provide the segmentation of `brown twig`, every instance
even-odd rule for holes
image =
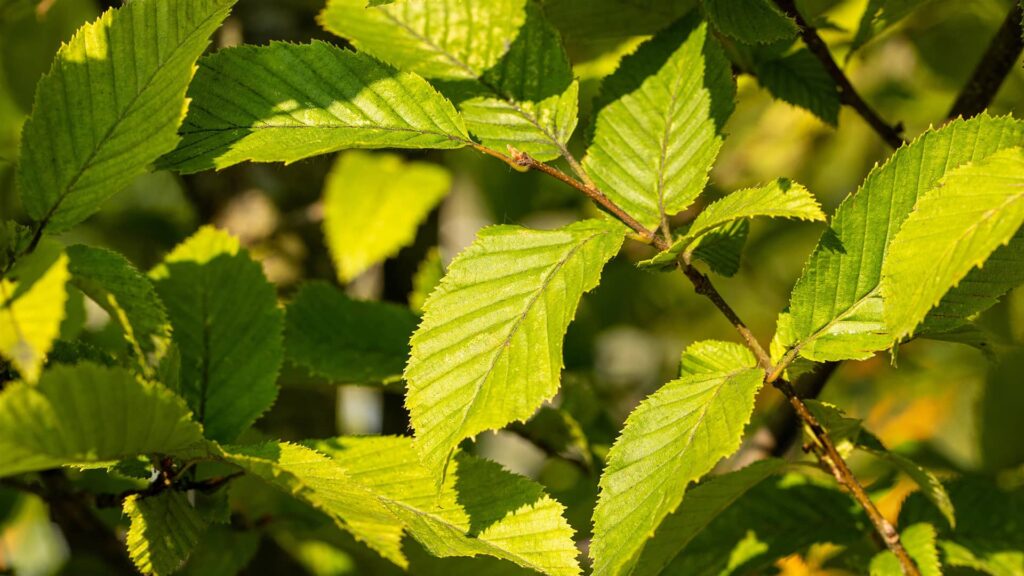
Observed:
[[[890,125],[884,120],[868,105],[854,88],[845,74],[833,58],[827,45],[819,35],[816,29],[805,20],[797,8],[794,0],[775,0],[775,4],[786,14],[795,20],[799,28],[800,35],[810,52],[819,60],[834,83],[839,94],[840,102],[853,108],[873,129],[885,142],[895,149],[904,144],[901,125]]]
[[[1020,4],[1015,1],[1006,18],[994,37],[971,77],[958,96],[947,116],[948,120],[960,117],[968,118],[977,115],[986,109],[994,98],[1024,48],[1021,23],[1023,14]]]

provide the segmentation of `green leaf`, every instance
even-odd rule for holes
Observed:
[[[819,60],[808,49],[802,48],[789,54],[757,62],[753,66],[758,82],[776,98],[805,109],[809,111],[826,123],[834,127],[838,125],[838,116],[841,105],[839,95],[834,82],[823,68]]]
[[[754,399],[764,380],[764,371],[739,364],[728,370],[687,375],[665,385],[641,403],[628,417],[622,432],[609,453],[607,465],[600,481],[601,492],[594,514],[594,536],[590,551],[594,564],[594,574],[617,574],[633,566],[650,535],[656,531],[666,517],[678,508],[689,485],[711,470],[718,461],[736,450],[754,407]]]
[[[734,39],[746,44],[767,43],[795,37],[798,31],[796,23],[779,10],[770,0],[703,0],[704,6],[708,19],[720,32]]]
[[[778,560],[803,552],[812,544],[828,542],[843,547],[863,540],[866,520],[862,514],[854,514],[856,504],[839,490],[812,484],[796,475],[764,478],[750,486],[764,470],[749,466],[740,472],[708,480],[688,493],[678,511],[667,518],[646,546],[635,568],[627,573],[640,576],[669,575],[709,575],[770,574],[777,570]],[[696,535],[692,531],[702,528]]]
[[[687,251],[695,251],[712,232],[719,230],[737,221],[759,217],[769,217],[792,218],[813,221],[824,221],[826,218],[814,196],[803,186],[785,178],[780,178],[764,186],[736,191],[708,205],[697,217],[683,236],[674,242],[669,249],[642,263],[647,266],[657,266],[673,263],[680,254]]]
[[[204,227],[168,254],[163,263],[151,272],[157,291],[165,304],[173,330],[173,339],[181,354],[181,393],[205,429],[207,437],[224,443],[233,440],[273,404],[277,394],[276,380],[283,356],[282,345],[283,315],[277,304],[275,290],[264,276],[261,267],[240,247],[237,239],[212,227]]]
[[[908,527],[902,531],[900,539],[907,552],[915,562],[922,576],[941,576],[942,572],[936,545],[936,532],[934,527],[925,523],[919,523]],[[902,576],[904,573],[896,556],[891,551],[883,551],[874,557],[870,564],[870,576]]]
[[[595,109],[596,117],[592,141],[582,164],[602,191],[645,226],[652,227],[689,206],[702,190],[723,139],[722,128],[733,107],[735,88],[729,63],[705,23],[695,16],[690,16],[671,26],[622,60],[617,71],[604,80]]]
[[[439,250],[436,246],[430,250],[424,259],[419,265],[413,278],[413,290],[409,296],[409,308],[417,313],[422,313],[423,306],[429,294],[439,285],[444,273],[444,267]]]
[[[947,174],[935,189],[923,195],[890,244],[882,272],[881,289],[885,306],[885,322],[894,339],[898,340],[912,333],[933,307],[937,305],[949,289],[956,285],[974,268],[982,265],[997,248],[1009,242],[1024,223],[1024,149],[1014,147],[995,153],[980,161],[969,164]]]
[[[570,528],[561,517],[562,506],[543,494],[536,484],[502,471],[497,465],[460,454],[440,491],[434,485],[432,472],[421,465],[410,438],[380,437],[323,441],[313,444],[318,451],[289,444],[268,444],[256,447],[230,448],[226,457],[246,470],[323,511],[347,531],[396,564],[405,567],[409,564],[401,548],[402,534],[407,532],[421,542],[433,554],[441,556],[471,556],[483,554],[504,558],[547,574],[578,574]]]
[[[753,368],[757,366],[756,358],[748,348],[740,344],[731,342],[712,340],[697,341],[686,348],[681,357],[681,376],[712,374],[733,370],[738,366],[748,368]]]
[[[110,314],[111,318],[120,325],[126,340],[134,348],[142,366],[146,366],[145,353],[165,344],[170,335],[168,321],[165,310],[150,280],[136,269],[127,259],[113,251],[81,245],[67,247],[72,284]]]
[[[711,478],[690,490],[677,510],[666,517],[652,537],[646,542],[634,568],[626,573],[637,575],[659,575],[699,534],[746,494],[767,479],[785,470],[786,462],[776,459],[770,459],[754,463],[738,471]]]
[[[406,402],[421,454],[429,467],[440,472],[460,440],[530,417],[539,406],[557,393],[562,365],[562,339],[583,294],[597,286],[603,266],[617,253],[624,239],[624,228],[613,222],[588,220],[550,231],[536,231],[513,226],[493,226],[480,231],[475,242],[452,262],[443,281],[424,303],[424,319],[411,340],[412,352],[405,374],[408,385]]]
[[[65,314],[65,305],[68,296],[66,286],[69,276],[67,255],[58,250],[40,249],[19,262],[9,275],[16,280],[0,279],[0,353],[10,360],[25,381],[32,382],[38,380],[44,362],[60,332],[60,326]]]
[[[129,555],[138,570],[144,575],[163,576],[177,572],[185,562],[202,537],[207,525],[192,506],[184,493],[173,490],[168,490],[154,496],[142,497],[135,495],[129,496],[124,502],[123,508],[131,523],[126,538]]]
[[[327,246],[334,261],[341,281],[349,282],[372,266],[397,254],[399,250],[413,242],[419,225],[451,189],[451,174],[439,165],[422,162],[405,163],[400,156],[352,151],[340,156],[326,179],[324,194],[324,232]]]
[[[732,277],[740,270],[743,249],[745,245],[749,234],[750,224],[748,220],[738,220],[707,233],[697,242],[692,253],[693,258],[705,262],[711,271],[724,277]]]
[[[193,551],[181,572],[182,576],[204,576],[235,575],[241,573],[255,555],[260,544],[261,534],[254,530],[242,530],[226,525],[212,525],[206,531]]]
[[[442,557],[488,555],[507,560],[544,574],[579,574],[573,532],[564,519],[562,505],[545,494],[538,484],[505,471],[497,464],[461,453],[456,456],[439,493],[435,487],[432,472],[421,464],[413,442],[408,437],[376,437],[372,438],[343,438],[317,442],[312,446],[332,457],[346,472],[353,481],[376,495],[401,519],[406,528],[431,554]]]
[[[356,383],[387,382],[400,378],[409,354],[409,339],[417,325],[418,318],[405,308],[385,303],[353,300],[337,289],[323,282],[311,282],[302,287],[287,308],[285,340],[288,360],[307,368],[313,373],[338,382]]]
[[[967,163],[980,161],[998,151],[1024,143],[1024,129],[1016,120],[982,115],[968,120],[956,120],[937,130],[927,132],[912,143],[899,149],[886,163],[872,170],[858,191],[841,204],[794,288],[790,301],[791,323],[789,337],[780,342],[779,348],[797,351],[804,358],[820,361],[866,358],[890,345],[893,339],[886,328],[880,286],[888,246],[921,195],[935,187],[946,174]]]
[[[968,476],[949,483],[950,495],[959,512],[957,528],[953,531],[939,519],[937,511],[919,494],[910,494],[900,511],[900,523],[904,525],[926,522],[937,528],[939,546],[942,551],[943,563],[950,566],[969,568],[993,576],[1024,576],[1024,532],[1020,527],[1020,518],[1024,517],[1024,489],[1007,490],[990,479]]]
[[[138,380],[126,370],[84,363],[74,367],[56,366],[44,373],[37,386],[16,383],[7,385],[0,395],[0,477],[61,466],[120,460],[142,454],[172,454],[203,442],[202,430],[191,418],[191,414],[182,400],[162,385]]]
[[[850,48],[850,55],[871,40],[897,24],[917,9],[935,0],[869,0],[860,21]]]
[[[18,176],[24,205],[29,215],[51,232],[64,231],[97,211],[102,202],[120,191],[164,153],[173,150],[179,139],[177,131],[186,111],[185,91],[192,79],[195,62],[206,48],[209,38],[228,14],[235,0],[185,0],[169,4],[163,0],[136,0],[118,9],[108,10],[101,18],[81,28],[68,43],[62,46],[49,73],[38,84],[32,116],[23,128]]]
[[[462,3],[413,0],[376,8],[365,8],[363,0],[330,0],[319,18],[324,28],[349,40],[358,48],[395,66],[437,81],[442,90],[458,104],[471,133],[487,146],[503,152],[510,145],[543,161],[561,156],[577,122],[578,90],[569,61],[557,32],[545,19],[541,9],[533,0],[492,0],[475,4],[468,11]]]
[[[189,89],[190,110],[181,130],[182,140],[177,149],[162,158],[159,166],[189,173],[212,168],[221,169],[244,161],[288,163],[349,148],[460,148],[468,141],[463,122],[450,102],[415,74],[400,72],[364,54],[358,54],[318,41],[303,45],[275,42],[263,47],[243,46],[222,50],[201,60],[196,77]]]

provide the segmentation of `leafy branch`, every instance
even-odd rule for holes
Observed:
[[[769,355],[753,333],[715,287],[710,278],[695,268],[689,260],[688,254],[678,257],[678,266],[694,287],[695,291],[709,300],[732,325],[756,359],[759,367],[765,371],[764,383],[771,384],[782,393],[815,439],[813,452],[841,486],[845,487],[867,514],[880,538],[899,561],[904,573],[910,576],[920,575],[919,570],[900,540],[899,534],[890,522],[884,518],[835,446],[827,431],[810,411],[788,381],[781,377],[788,362],[774,366]],[[510,149],[508,157],[494,150],[485,150],[481,144],[476,149],[501,160],[518,169],[536,169],[580,191],[635,232],[637,236],[663,251],[671,247],[671,243],[642,225],[593,184],[584,183],[552,166],[538,161],[518,150]],[[576,161],[569,165],[579,165]]]

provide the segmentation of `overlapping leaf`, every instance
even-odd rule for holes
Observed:
[[[172,454],[203,443],[201,427],[191,420],[191,414],[183,401],[162,385],[139,381],[125,369],[107,368],[85,363],[73,367],[57,366],[49,369],[35,386],[17,383],[7,385],[0,395],[0,476],[51,468],[68,464],[81,464],[119,460],[141,454]]]
[[[795,37],[797,32],[797,23],[785,15],[769,0],[703,0],[704,7],[709,19],[720,32],[741,42],[748,43],[766,43]]]
[[[145,364],[144,352],[153,350],[159,341],[169,338],[169,326],[165,310],[150,280],[141,273],[126,259],[116,252],[77,244],[67,249],[72,284],[109,313],[112,319],[120,325],[128,343],[135,348],[136,356]]]
[[[459,441],[518,420],[524,420],[557,392],[562,364],[562,338],[576,311],[581,295],[597,286],[603,265],[617,253],[624,238],[624,228],[615,223],[591,220],[550,231],[537,231],[511,226],[495,226],[481,230],[475,243],[452,262],[440,286],[426,299],[423,321],[411,340],[412,354],[404,376],[409,386],[406,400],[422,457],[434,470],[441,471]]]
[[[577,123],[578,87],[557,31],[545,20],[542,10],[533,0],[491,0],[470,5],[458,0],[409,0],[391,5],[367,9],[363,0],[330,0],[319,21],[326,29],[352,41],[358,48],[398,67],[437,81],[444,92],[457,103],[471,132],[486,145],[500,151],[512,146],[542,161],[560,157]]]
[[[830,78],[818,59],[808,50],[804,48],[791,53],[774,58],[770,58],[754,63],[754,69],[758,82],[776,98],[806,109],[831,126],[837,126],[841,102],[834,81]]]
[[[310,449],[288,444],[229,449],[227,458],[249,471],[322,510],[355,536],[398,565],[407,567],[407,560],[401,549],[402,534],[407,532],[437,556],[472,556],[484,554],[506,559],[546,574],[578,574],[570,528],[561,517],[562,507],[544,494],[537,485],[508,473],[493,464],[464,456],[458,457],[440,491],[434,485],[432,472],[422,466],[410,438],[379,437],[360,439],[342,439],[317,442],[313,446],[330,457]]]
[[[646,542],[634,567],[625,573],[636,575],[658,575],[682,552],[687,549],[688,545],[719,516],[751,490],[769,478],[783,471],[787,465],[782,460],[772,459],[755,463],[739,471],[710,478],[687,493],[685,498],[677,510],[665,518],[652,537]]]
[[[923,195],[890,244],[882,270],[881,290],[885,304],[885,324],[895,340],[913,332],[935,305],[975,267],[981,266],[996,249],[1010,241],[1024,223],[1024,149],[1013,147],[995,153],[982,160],[964,166],[947,174],[935,189]],[[971,290],[985,295],[990,290],[974,285]]]
[[[60,332],[60,327],[65,315],[65,304],[68,298],[66,284],[69,277],[67,255],[55,247],[45,246],[19,262],[10,275],[14,280],[6,278],[0,279],[0,354],[9,359],[25,381],[34,382],[38,379],[44,362]]]
[[[370,267],[396,254],[398,250],[413,242],[419,225],[448,192],[451,186],[451,174],[441,166],[422,162],[405,163],[397,155],[353,151],[341,155],[327,177],[324,193],[324,231],[327,245],[342,281],[349,282]]]
[[[980,161],[998,151],[1024,143],[1024,128],[1016,120],[983,115],[966,121],[957,120],[938,130],[928,132],[896,152],[890,160],[870,173],[858,191],[841,205],[810,259],[791,296],[789,333],[780,347],[798,350],[805,358],[818,361],[864,358],[891,345],[892,339],[885,325],[880,283],[888,246],[922,194],[935,187],[946,174],[967,163]]]
[[[667,250],[648,260],[643,264],[657,266],[674,262],[678,255],[688,250],[694,250],[708,234],[735,221],[761,217],[791,218],[812,221],[824,221],[826,217],[814,196],[803,186],[782,177],[762,187],[748,188],[734,192],[708,205],[695,219],[686,233]]]
[[[693,343],[685,349],[681,356],[680,371],[682,376],[704,374],[711,374],[733,370],[738,366],[752,368],[757,366],[756,358],[746,346],[737,343],[713,340],[704,340]]]
[[[211,227],[204,227],[169,254],[151,274],[158,293],[165,304],[173,330],[173,338],[181,354],[181,393],[206,431],[207,437],[220,441],[232,441],[272,405],[277,395],[276,379],[283,357],[282,344],[283,316],[277,305],[275,290],[265,278],[259,265],[240,247],[237,239]]]
[[[163,576],[173,574],[182,566],[203,535],[207,525],[190,503],[186,495],[178,491],[170,490],[151,497],[128,496],[123,505],[125,515],[130,519],[130,525],[126,538],[129,556],[139,571],[144,575]]]
[[[735,90],[728,61],[705,23],[693,15],[682,20],[659,34],[621,62],[618,70],[604,81],[596,107],[597,112],[592,142],[582,163],[602,191],[645,226],[652,227],[689,206],[702,190],[723,139],[722,126],[732,110]]]
[[[400,377],[409,355],[409,339],[416,327],[417,319],[408,309],[385,303],[353,300],[340,291],[323,282],[308,283],[301,288],[287,308],[285,342],[289,360],[305,367],[314,373],[338,382],[364,383],[389,381]]]
[[[200,61],[200,68],[189,90],[190,111],[181,129],[182,141],[175,150],[161,159],[160,166],[187,173],[230,166],[245,161],[290,163],[308,157],[349,148],[459,148],[469,140],[462,121],[452,104],[416,75],[398,71],[366,55],[344,50],[321,41],[303,45],[275,42],[263,47],[243,46],[222,50]]]
[[[600,482],[601,492],[594,515],[594,537],[591,547],[595,574],[617,574],[632,568],[650,535],[656,531],[666,517],[678,508],[689,484],[707,473],[721,458],[730,454],[739,447],[743,431],[754,408],[754,399],[763,382],[764,371],[740,364],[724,370],[686,375],[667,384],[645,400],[631,413],[620,436],[609,453],[607,465]]]
[[[39,82],[32,116],[23,129],[18,177],[27,214],[53,232],[63,231],[93,214],[104,200],[123,189],[161,155],[174,149],[179,139],[177,131],[186,110],[185,92],[192,78],[195,63],[208,44],[209,38],[227,15],[235,0],[186,0],[170,3],[160,0],[138,0],[106,12],[100,19],[81,28],[59,51],[50,72]]]

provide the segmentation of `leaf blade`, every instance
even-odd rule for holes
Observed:
[[[590,220],[551,231],[534,231],[511,226],[495,226],[481,230],[475,243],[452,262],[440,286],[431,293],[424,306],[424,319],[411,341],[412,351],[405,375],[408,385],[406,403],[424,460],[436,470],[441,470],[459,441],[483,431],[528,418],[544,400],[556,394],[562,364],[561,341],[583,293],[597,286],[602,266],[617,253],[624,238],[624,229],[614,222]],[[515,394],[498,395],[513,378],[519,378]]]
[[[211,168],[220,169],[246,161],[287,163],[348,148],[460,148],[468,142],[463,123],[452,105],[420,77],[396,70],[364,54],[343,50],[321,41],[303,45],[275,42],[263,47],[243,46],[222,50],[201,60],[196,77],[189,89],[190,111],[181,130],[183,139],[176,149],[160,159],[159,166],[188,174]]]
[[[260,266],[240,247],[237,239],[208,225],[178,246],[151,273],[157,292],[165,304],[172,327],[173,338],[181,354],[181,393],[211,439],[229,443],[248,427],[274,403],[278,390],[276,381],[283,357],[283,314],[277,306],[275,290],[265,277]]]
[[[110,11],[84,27],[59,51],[52,70],[39,82],[32,117],[25,125],[18,173],[24,206],[29,215],[51,232],[64,231],[94,213],[104,200],[122,190],[161,155],[174,149],[179,140],[177,131],[186,111],[185,91],[193,76],[193,66],[206,47],[210,36],[227,15],[235,0],[188,0],[169,5],[159,0],[140,0]]]
[[[723,140],[722,127],[732,110],[735,88],[725,55],[702,21],[694,15],[683,19],[641,46],[634,54],[623,59],[617,71],[603,82],[599,101],[595,104],[596,118],[592,140],[582,164],[599,187],[613,200],[642,224],[650,228],[661,224],[662,219],[684,210],[700,193]]]
[[[632,412],[608,456],[608,463],[600,481],[601,492],[594,515],[594,537],[591,549],[596,574],[617,574],[634,566],[648,537],[681,503],[688,485],[710,470],[719,460],[739,447],[743,430],[753,411],[755,395],[763,384],[764,373],[761,369],[736,366],[732,370],[688,375],[667,384],[645,400]]]

